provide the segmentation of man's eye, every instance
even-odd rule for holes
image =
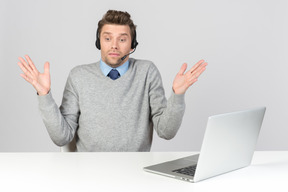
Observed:
[[[106,41],[110,41],[110,38],[105,38]]]
[[[125,42],[127,40],[125,39],[120,39],[120,42]]]

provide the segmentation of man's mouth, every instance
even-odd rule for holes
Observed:
[[[109,53],[108,55],[112,57],[119,57],[121,55],[118,53]]]

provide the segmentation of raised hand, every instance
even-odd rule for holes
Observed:
[[[188,71],[184,74],[187,68],[187,64],[185,62],[182,66],[180,70],[177,74],[174,80],[173,85],[173,89],[176,95],[177,94],[184,94],[188,88],[192,85],[197,81],[199,76],[203,73],[206,68],[207,64],[204,60],[200,60]]]
[[[51,83],[50,77],[49,62],[46,62],[44,65],[44,73],[40,73],[37,69],[32,61],[28,55],[25,55],[26,60],[21,57],[17,58],[21,61],[17,63],[23,72],[24,73],[20,75],[35,88],[37,92],[40,96],[45,95],[50,91]],[[26,61],[27,59],[27,63]]]

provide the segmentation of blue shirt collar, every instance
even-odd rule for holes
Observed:
[[[128,71],[129,65],[129,59],[123,64],[120,66],[116,68],[113,68],[108,65],[101,59],[100,62],[100,68],[102,72],[105,76],[107,76],[109,72],[113,69],[117,69],[120,74],[120,76],[122,76]]]

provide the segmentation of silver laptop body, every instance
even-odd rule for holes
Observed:
[[[259,108],[235,112],[212,116],[209,117],[208,120],[200,154],[190,156],[172,161],[167,162],[143,168],[144,170],[150,172],[178,179],[190,182],[196,182],[215,176],[238,169],[249,166],[251,162],[264,116],[266,108],[264,107]],[[195,168],[195,173],[192,173]]]

